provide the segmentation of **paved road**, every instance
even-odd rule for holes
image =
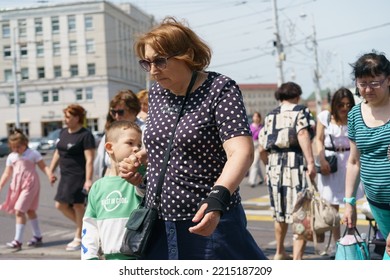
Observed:
[[[54,207],[54,203],[53,198],[55,194],[55,187],[50,187],[45,177],[41,173],[42,190],[41,188],[40,207],[38,212],[41,228],[44,238],[44,243],[42,247],[34,248],[23,247],[23,250],[14,253],[11,249],[6,248],[5,243],[11,241],[14,235],[15,227],[14,216],[0,212],[0,259],[9,259],[13,260],[22,259],[34,259],[43,260],[47,259],[64,260],[75,260],[80,259],[80,253],[64,251],[66,244],[72,240],[74,231],[72,223],[59,213]],[[272,258],[275,252],[274,231],[269,206],[266,187],[262,186],[258,186],[254,188],[250,188],[245,179],[241,185],[241,193],[248,220],[248,228],[254,237],[258,244],[269,258]],[[309,242],[305,254],[305,259],[330,259],[326,256],[319,256],[314,253],[313,244]],[[364,216],[360,215],[359,226],[360,232],[368,232],[368,224],[365,220]],[[286,247],[288,252],[292,253],[292,235],[289,230],[286,240]],[[25,231],[25,244],[31,236],[31,231],[28,226]],[[0,172],[3,171],[5,158],[0,158]],[[4,200],[6,192],[4,189],[0,196],[0,202]],[[51,155],[47,155],[45,158],[48,164]],[[324,245],[319,244],[319,248]]]

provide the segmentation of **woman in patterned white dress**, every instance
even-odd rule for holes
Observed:
[[[275,98],[281,102],[281,105],[268,113],[264,121],[264,126],[259,135],[259,146],[260,156],[266,167],[267,178],[266,180],[270,197],[270,202],[274,212],[273,217],[275,221],[275,229],[276,251],[274,258],[276,260],[285,260],[292,258],[286,253],[284,243],[289,224],[293,222],[292,214],[297,198],[297,194],[305,188],[302,178],[305,171],[313,181],[315,177],[314,159],[311,146],[311,140],[314,135],[311,124],[311,115],[307,107],[298,104],[302,91],[300,86],[292,82],[288,82],[281,85],[275,93]],[[306,243],[304,239],[294,236],[293,249],[293,259],[302,259]]]
[[[345,194],[345,186],[346,166],[350,151],[350,147],[347,128],[347,116],[349,111],[355,104],[354,98],[352,92],[345,88],[340,88],[333,95],[331,103],[331,111],[324,110],[317,116],[316,145],[318,158],[317,161],[322,171],[317,176],[318,183],[317,184],[321,197],[329,201],[334,208],[339,210],[339,206],[343,201]],[[329,163],[325,160],[325,156],[330,156],[337,155],[337,171],[331,174]],[[334,243],[340,238],[340,227],[336,227],[332,232]],[[358,190],[356,198],[360,198],[364,195],[361,185]]]

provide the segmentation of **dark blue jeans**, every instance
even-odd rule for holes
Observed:
[[[226,212],[221,218],[220,222],[212,235],[207,237],[189,233],[188,228],[195,225],[191,220],[174,222],[172,221],[159,221],[154,231],[149,251],[144,259],[163,260],[169,259],[173,260],[266,260],[267,258],[258,246],[252,236],[246,228],[247,222],[245,214],[241,204]]]

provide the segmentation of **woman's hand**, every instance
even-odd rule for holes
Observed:
[[[311,162],[307,164],[307,173],[309,176],[312,182],[315,182],[316,172],[315,166],[313,162]]]
[[[390,232],[387,237],[386,243],[386,247],[385,249],[386,253],[390,256]]]
[[[57,177],[53,174],[52,173],[49,177],[49,180],[52,187],[53,185],[57,180]]]
[[[329,162],[324,158],[320,160],[320,164],[321,174],[324,175],[329,175],[331,170],[330,167]]]
[[[345,205],[345,209],[343,218],[343,222],[348,228],[352,228],[356,226],[357,214],[356,210],[356,206],[352,206],[351,204],[347,203]]]
[[[137,173],[138,167],[142,166],[140,160],[135,156],[137,155],[130,155],[129,157],[122,160],[119,164],[119,176],[122,176],[121,177],[135,186],[137,186],[142,183],[143,177],[138,171]]]
[[[194,226],[189,228],[189,232],[203,236],[209,236],[213,233],[217,226],[220,220],[221,215],[219,211],[212,211],[208,213],[205,215],[204,213],[207,207],[207,203],[204,203],[197,212],[191,222],[198,223],[198,224]]]
[[[86,193],[90,193],[89,192],[91,188],[93,183],[92,180],[89,179],[85,181],[83,188],[84,189]]]

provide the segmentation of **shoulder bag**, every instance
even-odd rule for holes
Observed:
[[[169,160],[171,148],[174,136],[173,132],[166,150],[162,167],[158,180],[154,206],[148,209],[145,205],[145,197],[139,207],[132,211],[126,225],[125,233],[121,245],[120,252],[125,255],[140,258],[144,257],[148,248],[155,224],[158,220],[158,210],[164,177],[166,172],[167,166]],[[182,114],[190,91],[194,84],[198,73],[195,70],[192,74],[191,80],[188,86],[185,97],[175,123],[174,132]]]
[[[340,216],[337,210],[331,206],[331,204],[320,196],[316,187],[308,176],[304,170],[303,181],[308,186],[298,193],[298,197],[292,214],[293,218],[293,233],[296,234],[306,240],[314,242],[314,246],[316,251],[317,242],[319,243],[324,241],[325,233],[340,225]],[[331,238],[329,237],[329,243]]]

